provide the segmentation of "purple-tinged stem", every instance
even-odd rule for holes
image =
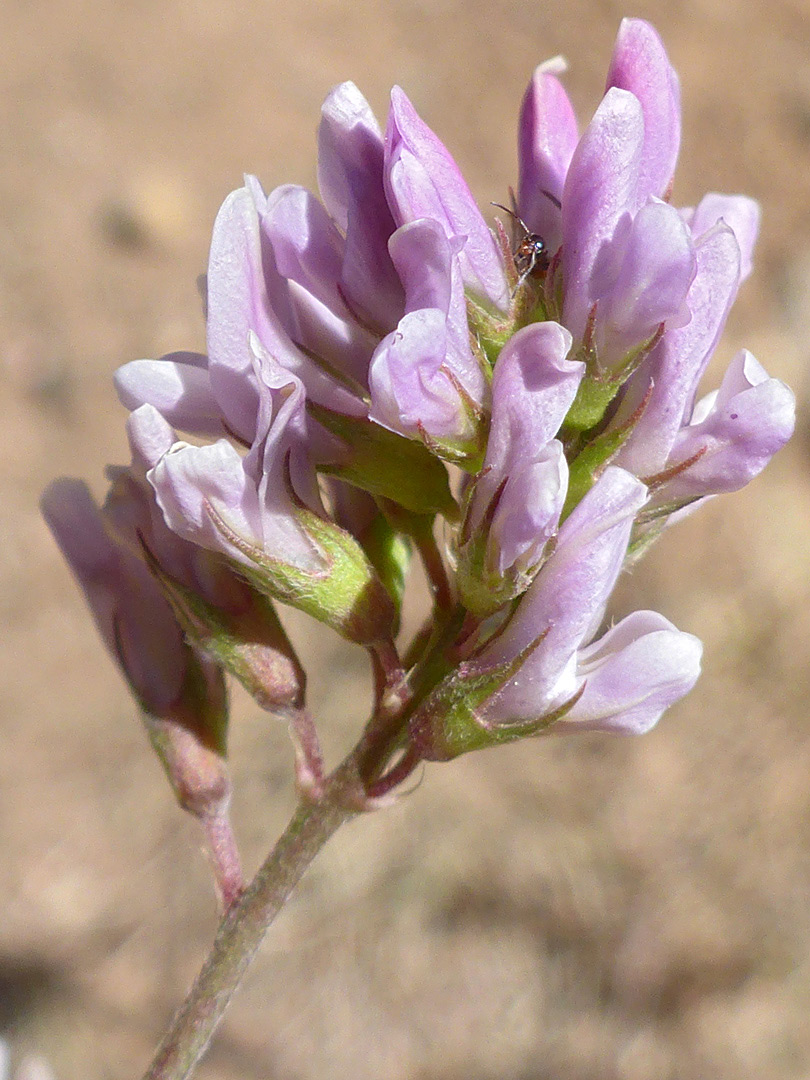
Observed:
[[[330,779],[324,798],[320,802],[300,804],[284,833],[247,888],[232,905],[220,926],[211,951],[186,1000],[174,1018],[143,1080],[184,1080],[190,1076],[212,1037],[232,997],[274,918],[278,914],[306,869],[336,830],[355,814],[344,795],[357,784],[353,767],[345,766]]]
[[[238,847],[228,811],[226,809],[219,813],[203,815],[200,820],[206,838],[208,854],[212,864],[217,892],[222,906],[223,913],[227,914],[244,890],[244,881]]]
[[[438,612],[449,612],[454,605],[452,590],[448,574],[432,529],[432,524],[427,524],[422,527],[413,529],[412,536],[421,557]]]

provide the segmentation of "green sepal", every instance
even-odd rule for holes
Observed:
[[[603,418],[608,407],[623,384],[624,378],[618,379],[605,374],[595,375],[586,373],[578,388],[576,396],[566,416],[562,429],[564,433],[584,433],[597,426]]]
[[[412,546],[407,537],[398,532],[381,511],[376,515],[360,539],[362,545],[380,580],[387,590],[393,601],[397,615],[397,629],[399,622],[407,572],[411,562]]]
[[[588,441],[582,450],[570,464],[568,490],[560,520],[561,524],[590,489],[603,469],[615,455],[629,436],[632,426],[612,431],[608,431]]]
[[[208,603],[195,591],[186,587],[163,571],[147,554],[150,568],[159,581],[183,629],[190,640],[238,680],[261,707],[271,712],[291,708],[300,708],[303,703],[306,677],[270,599],[240,580],[246,601],[236,610],[225,610]]]
[[[666,519],[672,514],[684,509],[701,498],[701,496],[694,496],[689,498],[643,508],[636,517],[624,566],[634,566],[647,552],[663,533],[666,527]]]
[[[476,670],[473,663],[462,664],[433,691],[411,720],[409,729],[412,740],[424,760],[447,761],[469,752],[505,744],[542,733],[565,714],[579,698],[584,687],[561,706],[547,714],[531,720],[505,724],[496,724],[486,721],[478,712],[481,706],[516,675],[527,656],[538,644],[533,641],[518,657],[487,671]]]
[[[456,511],[445,466],[421,443],[401,436],[367,419],[347,416],[310,402],[307,409],[320,424],[346,444],[346,452],[339,462],[320,466],[319,471],[336,477],[371,494],[395,501],[415,513],[453,516]]]
[[[306,612],[355,643],[369,645],[390,640],[395,617],[393,603],[358,542],[333,522],[325,520],[296,500],[294,513],[297,523],[308,538],[321,565],[321,569],[309,571],[272,556],[243,538],[207,503],[207,509],[212,521],[226,540],[249,560],[250,565],[233,563],[234,567],[261,593]]]
[[[475,530],[470,527],[469,508],[474,499],[476,486],[481,477],[480,473],[467,488],[464,505],[464,522],[456,540],[456,584],[461,601],[468,610],[479,619],[485,618],[501,609],[527,589],[537,572],[542,560],[524,569],[509,568],[505,575],[498,572],[488,561],[491,527],[503,489],[502,483],[490,501]]]
[[[478,473],[483,465],[488,435],[489,419],[468,397],[465,405],[475,437],[463,440],[438,439],[428,434],[421,424],[417,425],[420,438],[431,454],[472,474]],[[456,509],[453,515],[458,515]]]
[[[486,566],[486,558],[488,546],[488,530],[485,528],[478,531],[463,543],[459,543],[457,550],[456,583],[460,599],[465,608],[477,617],[482,618],[501,607],[497,597],[498,583]]]
[[[518,287],[515,293],[513,301],[514,323],[515,331],[534,323],[548,321],[548,315],[542,286],[529,277],[524,280]]]
[[[457,548],[456,584],[461,601],[468,610],[479,619],[485,618],[501,609],[525,591],[531,583],[539,568],[540,562],[524,570],[510,568],[504,576],[486,564],[489,544],[489,523],[485,519],[480,528]]]
[[[511,568],[504,576],[486,566],[488,538],[485,534],[478,533],[459,550],[456,574],[456,582],[460,598],[465,607],[480,620],[490,616],[519,596],[529,587],[539,568],[539,563],[522,572]]]
[[[450,369],[443,367],[442,371],[454,387],[466,417],[467,436],[454,439],[431,436],[419,421],[416,426],[419,438],[433,455],[459,467],[472,474],[476,474],[482,468],[488,440],[490,418],[489,411],[471,397],[458,378]],[[489,386],[490,375],[486,362],[481,359],[481,351],[476,342],[473,351],[477,354],[479,364]]]
[[[636,371],[658,343],[663,335],[665,324],[661,323],[653,335],[627,353],[619,365],[611,370],[600,368],[597,354],[588,344],[584,344],[573,359],[585,360],[586,374],[579,386],[576,397],[564,421],[563,432],[569,434],[584,433],[594,428],[602,421],[609,406],[622,386]]]
[[[646,410],[653,388],[652,382],[647,392],[633,413],[618,425],[614,418],[606,430],[596,435],[583,434],[574,438],[573,445],[581,448],[578,453],[569,446],[568,451],[574,455],[569,467],[569,482],[567,496],[561,516],[561,523],[565,519],[591,488],[601,472],[623,445]]]
[[[468,325],[472,336],[477,342],[483,355],[491,370],[494,367],[501,350],[516,330],[514,318],[500,314],[494,315],[468,294],[466,295]]]
[[[661,519],[640,528],[638,519],[634,525],[624,563],[625,568],[630,568],[641,560],[660,537],[664,531],[665,521]]]

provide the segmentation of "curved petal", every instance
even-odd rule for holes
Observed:
[[[567,492],[568,468],[562,445],[558,440],[553,440],[534,452],[532,459],[517,463],[509,473],[499,498],[490,528],[488,549],[494,554],[489,557],[501,576],[514,566],[523,572],[537,564],[548,541],[556,531]]]
[[[656,501],[670,502],[738,490],[756,476],[792,435],[795,423],[795,399],[791,390],[779,380],[770,378],[751,353],[744,349],[733,360],[718,392],[700,404],[696,412],[703,419],[682,429],[674,445],[668,468],[701,453],[697,460],[656,493]]]
[[[221,440],[199,448],[179,441],[146,475],[154,489],[156,498],[170,528],[180,536],[213,551],[218,551],[244,566],[253,567],[254,561],[217,526],[217,517],[247,545],[270,558],[308,570],[321,570],[321,562],[295,520],[288,499],[285,505],[266,491],[261,491],[254,477],[249,475],[240,456],[230,443]],[[283,474],[274,478],[278,487],[284,484]]]
[[[440,223],[430,218],[419,218],[404,225],[395,231],[389,242],[389,249],[405,293],[405,314],[423,308],[434,308],[447,312],[450,308],[452,259],[461,244],[451,243]],[[464,321],[466,327],[466,310]]]
[[[296,320],[295,343],[303,352],[323,359],[325,363],[317,369],[334,373],[334,379],[330,378],[332,409],[348,415],[365,416],[365,406],[361,398],[366,396],[369,362],[377,341],[365,327],[360,326],[346,309],[342,317],[294,282],[290,282],[290,298]],[[321,404],[325,404],[323,392],[309,395]]]
[[[258,397],[248,339],[252,329],[269,339],[274,335],[263,271],[259,217],[252,191],[246,186],[230,194],[223,204],[214,223],[207,276],[207,331],[211,385],[229,428],[249,444],[254,439]]]
[[[644,117],[644,149],[640,180],[640,195],[645,199],[651,195],[664,198],[671,185],[678,156],[681,134],[681,118],[679,81],[658,34],[648,22],[637,18],[625,18],[620,25],[607,78],[606,89],[617,87],[633,93],[640,102]]]
[[[219,531],[209,512],[209,506],[227,522],[230,528],[247,542],[256,547],[262,544],[261,520],[255,486],[245,472],[241,456],[227,440],[222,439],[204,446],[194,446],[179,441],[146,473],[167,524],[177,535],[211,550],[219,551],[242,564],[251,565],[250,560]]]
[[[288,483],[299,500],[316,514],[323,512],[316,477],[309,453],[311,446],[305,404],[305,392],[302,382],[274,360],[254,337],[252,343],[256,376],[260,391],[260,402],[256,439],[244,462],[245,471],[256,483],[261,509],[265,544],[269,543],[268,520],[280,517],[292,518],[292,503],[288,489]]]
[[[154,466],[157,462],[178,440],[172,427],[161,413],[152,405],[147,403],[141,406],[130,414],[127,421],[127,434],[134,463],[145,471]]]
[[[757,201],[746,196],[710,193],[705,196],[694,210],[686,212],[686,218],[695,237],[699,237],[721,221],[732,229],[739,245],[741,256],[740,282],[744,281],[751,273],[754,247],[758,236],[761,218],[761,207]]]
[[[172,426],[195,435],[222,435],[224,431],[222,411],[212,392],[206,356],[188,352],[175,352],[156,360],[146,359],[132,361],[119,368],[114,375],[114,384],[123,405],[133,411],[145,404],[153,405]]]
[[[541,65],[536,69],[522,101],[518,130],[519,179],[517,205],[519,214],[530,230],[543,238],[550,252],[555,252],[561,244],[560,211],[554,200],[560,201],[568,168],[579,139],[578,127],[573,107],[567,94],[557,76],[566,70],[565,60],[558,57]]]
[[[739,247],[733,232],[728,226],[718,224],[695,243],[697,271],[686,301],[692,316],[687,325],[668,331],[634,377],[621,408],[620,417],[631,415],[650,388],[650,395],[643,412],[615,461],[639,476],[653,476],[664,468],[677,435],[691,411],[695,388],[714,350],[737,292],[739,281]]]
[[[362,387],[366,387],[368,366],[376,341],[369,331],[358,324],[347,305],[340,286],[345,244],[333,221],[313,194],[298,185],[283,185],[269,194],[261,221],[263,234],[270,240],[276,269],[289,282],[288,301],[294,315],[295,327],[291,332],[295,342],[314,355],[322,357],[337,371],[350,376]]]
[[[385,143],[386,193],[396,224],[401,225],[419,218],[431,218],[441,224],[448,238],[463,237],[465,241],[459,260],[465,286],[504,312],[508,309],[509,298],[504,269],[497,245],[458,167],[446,148],[419,116],[402,90],[395,86],[391,94],[391,105]]]
[[[632,93],[612,87],[604,97],[575,151],[566,178],[562,202],[563,269],[565,294],[563,321],[578,342],[582,339],[592,305],[596,299],[592,290],[592,274],[601,248],[612,239],[622,216],[628,213],[633,217],[644,200],[639,198],[639,185],[644,149],[644,123],[641,105]]]
[[[268,196],[261,224],[272,244],[277,269],[282,276],[295,281],[326,305],[337,311],[346,308],[338,289],[344,252],[344,240],[333,221],[316,197],[300,185],[286,184],[274,189]]]
[[[255,333],[264,347],[281,366],[300,377],[314,401],[336,410],[356,415],[365,413],[362,402],[338,384],[293,344],[284,326],[295,322],[284,280],[278,272],[268,240],[263,244],[260,217],[266,211],[266,201],[257,182],[250,178],[248,184],[230,195],[221,208],[214,225],[208,274],[208,346],[211,387],[231,430],[247,443],[251,443],[255,435],[259,396],[250,344],[250,333]],[[273,284],[273,301],[268,294],[268,280]],[[277,309],[287,304],[280,316]]]
[[[669,330],[689,322],[691,317],[686,301],[696,270],[697,263],[690,232],[677,209],[654,199],[641,208],[632,220],[623,218],[612,242],[603,247],[593,271],[592,294],[598,302],[595,325],[595,340],[600,366],[609,368],[620,364],[628,352],[651,338],[661,323],[667,322]]]
[[[385,196],[383,179],[384,147],[379,127],[367,102],[353,82],[345,82],[334,89],[324,102],[318,134],[318,184],[326,208],[345,236],[345,249],[340,279],[343,293],[351,306],[366,322],[388,332],[402,315],[402,289],[388,254],[387,242],[396,227]]]
[[[372,397],[371,418],[386,427],[410,437],[419,437],[420,429],[435,439],[463,440],[469,437],[469,419],[459,395],[457,387],[448,376],[445,364],[447,353],[447,331],[445,314],[437,309],[423,308],[407,314],[400,322],[397,330],[385,338],[375,352],[370,371],[370,382]]]
[[[353,82],[345,81],[334,88],[327,96],[323,104],[318,132],[318,185],[324,203],[330,215],[343,232],[347,230],[350,208],[357,200],[357,185],[359,174],[365,173],[370,180],[378,180],[381,191],[384,150],[381,130],[368,102]]]
[[[551,733],[590,730],[605,731],[618,734],[643,734],[653,727],[664,711],[688,693],[699,677],[702,645],[697,637],[679,631],[661,615],[650,611],[639,611],[627,617],[595,643],[579,654],[576,680],[585,687],[571,710],[549,729]]]
[[[496,469],[507,468],[509,461],[524,459],[535,449],[544,446],[556,435],[575,396],[584,371],[584,363],[567,359],[572,343],[571,335],[565,328],[555,322],[543,322],[522,328],[505,344],[496,364],[493,377],[493,414],[486,463]]]
[[[647,488],[623,469],[609,467],[564,523],[558,535],[557,546],[523,596],[511,620],[475,663],[485,670],[514,659],[535,643],[514,678],[487,703],[485,715],[497,723],[536,718],[553,710],[574,692],[576,652],[600,620],[624,560],[635,515],[647,499]]]
[[[530,476],[539,480],[534,464],[548,461],[548,446],[557,433],[574,398],[584,371],[584,364],[566,360],[571,344],[571,334],[555,322],[533,324],[518,331],[503,348],[495,367],[492,391],[492,417],[484,468],[477,481],[469,512],[469,528],[474,532],[480,527],[488,506],[506,481],[499,503],[498,518],[510,520],[509,533],[522,536],[526,529],[537,526],[540,546],[549,538],[543,532],[552,522],[546,517],[541,527],[531,502],[538,497],[544,509],[548,509],[547,466],[540,468],[544,480],[534,497],[526,487]],[[553,501],[561,494],[564,500],[567,476],[556,470],[560,485]],[[513,557],[503,554],[498,558],[503,567],[513,564]],[[517,545],[522,553],[528,547],[520,541]],[[523,514],[526,521],[525,529],[518,521]],[[520,504],[522,498],[529,498],[529,503]],[[502,533],[493,522],[493,531]],[[504,532],[499,542],[506,542]]]
[[[446,339],[445,364],[477,406],[483,406],[486,395],[486,386],[483,372],[471,349],[466,304],[457,255],[459,244],[448,240],[441,225],[430,219],[418,219],[396,230],[389,244],[392,258],[405,288],[405,310],[408,315],[421,309],[438,309],[446,315],[445,335]]]

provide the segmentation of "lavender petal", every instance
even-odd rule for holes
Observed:
[[[669,61],[660,37],[648,22],[635,18],[624,18],[620,26],[607,78],[606,90],[616,87],[633,93],[640,102],[644,118],[644,147],[640,181],[640,195],[665,197],[673,179],[681,139],[681,117],[679,80]]]

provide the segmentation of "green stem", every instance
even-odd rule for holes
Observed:
[[[313,859],[335,832],[356,813],[345,796],[357,783],[353,763],[347,762],[330,780],[323,799],[316,803],[300,805],[277,844],[239,900],[234,903],[219,929],[212,950],[186,1000],[174,1018],[143,1080],[182,1080],[190,1076],[207,1046],[268,928]]]

